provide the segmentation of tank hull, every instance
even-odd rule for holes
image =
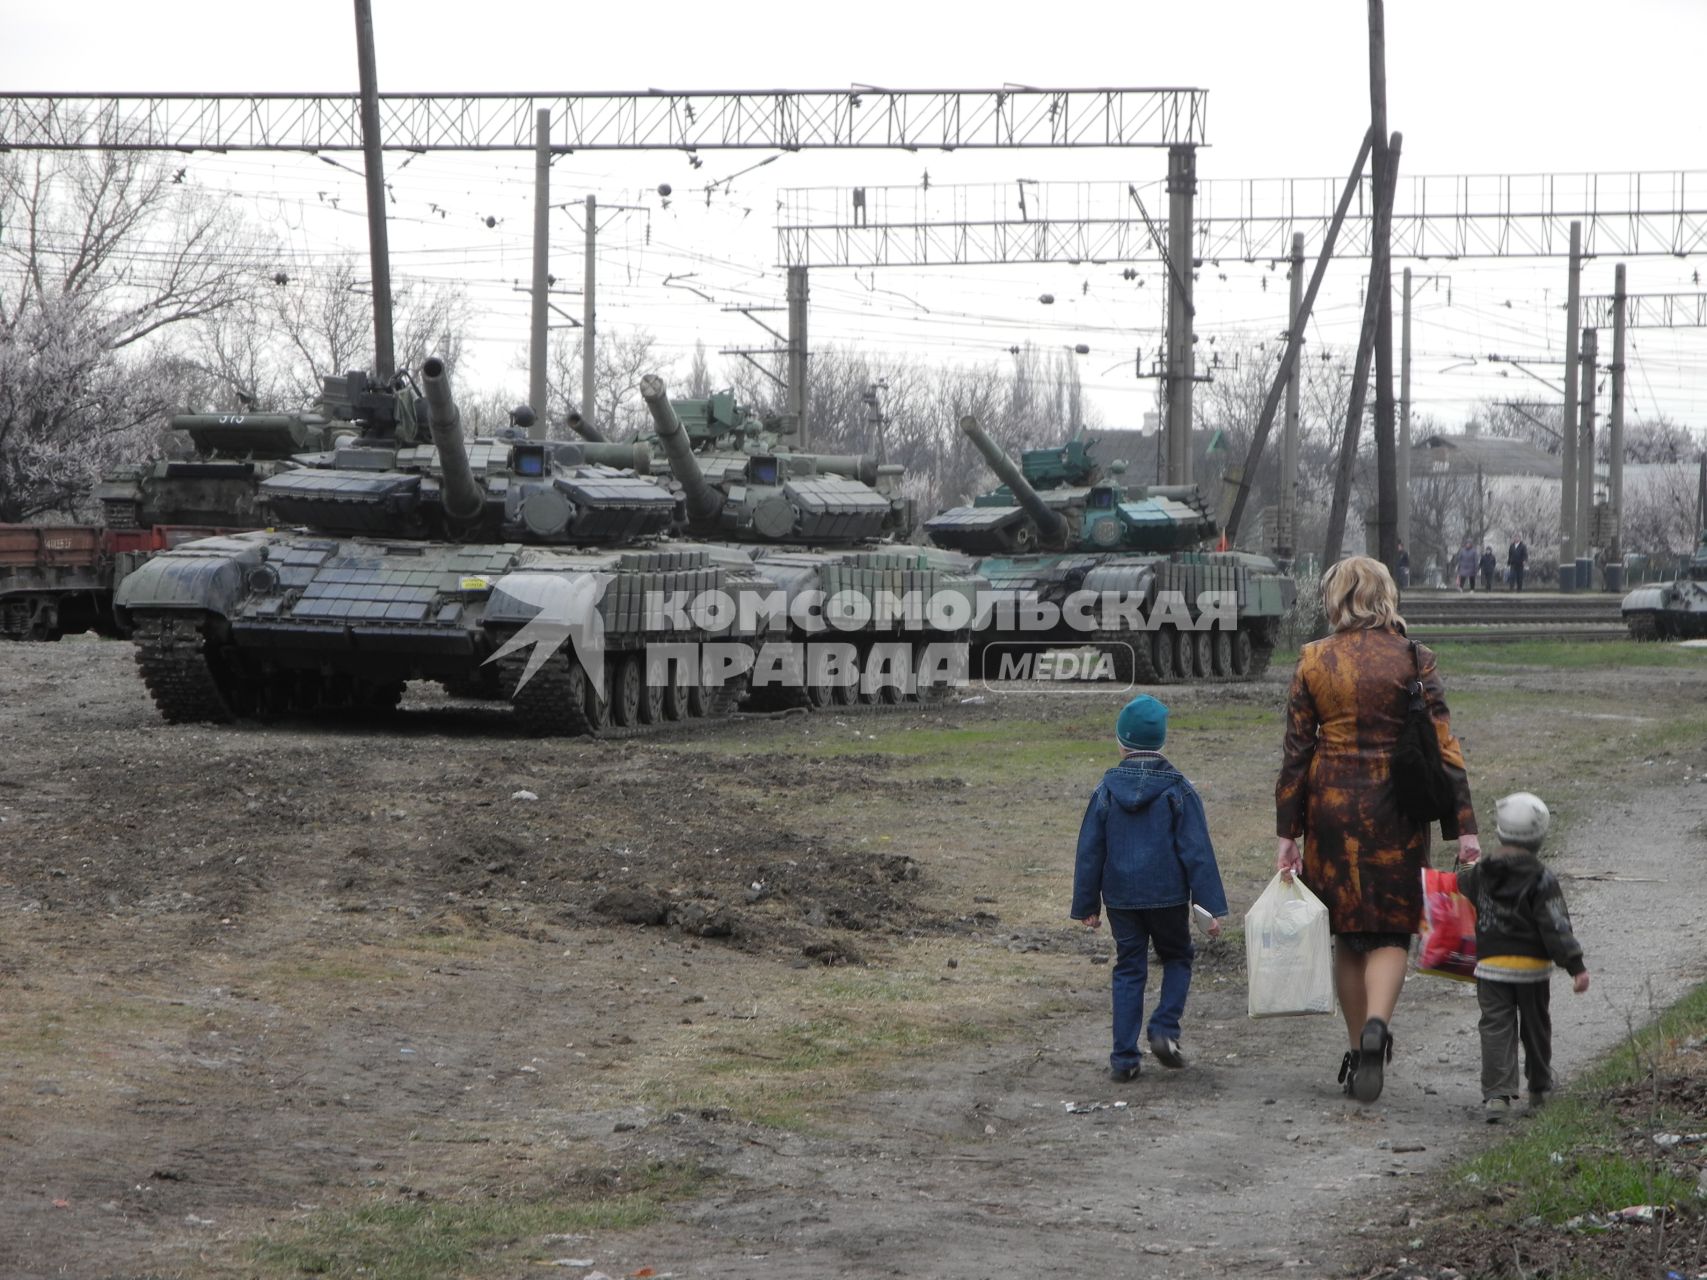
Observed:
[[[123,581],[117,613],[134,627],[141,671],[163,716],[170,721],[224,721],[326,710],[385,710],[396,706],[406,682],[433,680],[456,692],[506,697],[527,731],[553,735],[596,734],[728,712],[742,688],[742,663],[731,666],[732,679],[711,688],[698,650],[756,648],[758,626],[699,624],[655,607],[659,597],[767,587],[751,561],[684,544],[628,548],[403,542],[299,533],[262,532],[201,540],[157,556]],[[649,681],[649,661],[662,676]]]
[[[1628,593],[1621,603],[1622,616],[1633,638],[1640,640],[1657,640],[1707,637],[1707,580],[1681,579],[1677,581],[1638,588]]]
[[[1267,558],[1231,552],[1180,552],[1169,554],[1063,552],[1055,554],[987,557],[977,562],[977,571],[990,582],[991,595],[974,634],[973,676],[987,680],[1019,677],[1035,670],[1035,655],[1052,648],[1095,649],[1098,659],[1083,666],[1083,674],[1142,684],[1253,680],[1265,673],[1276,643],[1279,624],[1295,600],[1295,584]]]
[[[969,558],[927,547],[886,544],[849,549],[730,545],[725,550],[750,552],[760,573],[780,590],[787,625],[769,635],[750,690],[753,709],[766,710],[840,705],[942,702],[967,682],[971,630],[985,583]]]

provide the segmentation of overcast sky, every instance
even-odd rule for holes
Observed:
[[[1198,158],[1201,178],[1343,175],[1368,119],[1366,8],[1359,0],[1216,0],[1028,6],[871,0],[858,6],[764,3],[543,4],[374,0],[382,91],[934,87],[1178,85],[1209,90],[1208,145]],[[1626,0],[1613,6],[1566,0],[1388,0],[1389,127],[1403,131],[1406,174],[1511,173],[1707,169],[1700,88],[1707,49],[1707,0]],[[920,183],[1010,183],[1016,178],[1157,182],[1164,173],[1163,151],[913,154],[863,152],[787,155],[705,198],[702,185],[763,159],[765,153],[706,153],[702,171],[675,153],[564,155],[553,166],[553,199],[646,205],[650,212],[616,217],[601,238],[600,323],[648,326],[670,354],[764,340],[758,330],[720,305],[782,300],[773,229],[779,189]],[[356,71],[350,0],[293,3],[84,1],[56,6],[0,0],[0,87],[22,91],[354,90]],[[948,360],[996,360],[1013,340],[1091,345],[1084,376],[1109,419],[1129,424],[1146,408],[1153,389],[1130,378],[1132,348],[1156,344],[1162,280],[1152,264],[1142,291],[1111,267],[1060,267],[813,272],[812,339]],[[526,384],[516,364],[527,334],[527,298],[512,287],[529,272],[531,156],[389,156],[396,272],[465,282],[481,312],[471,376],[481,385]],[[1565,264],[1503,261],[1418,267],[1448,277],[1418,296],[1416,409],[1454,423],[1477,398],[1515,393],[1495,367],[1462,359],[1498,350],[1558,355]],[[240,199],[277,232],[296,261],[365,253],[358,156],[343,170],[303,156],[192,156],[191,180]],[[1633,336],[1632,397],[1707,427],[1707,334],[1648,330]],[[1284,323],[1284,282],[1263,286],[1264,265],[1236,264],[1200,285],[1198,332],[1233,345],[1275,332]],[[1332,268],[1311,338],[1319,348],[1354,346],[1363,263],[1351,259]],[[1632,260],[1632,291],[1694,290],[1699,258]],[[579,280],[580,232],[554,214],[553,272]],[[1611,262],[1586,267],[1584,292],[1610,292]],[[716,305],[661,284],[690,270]],[[655,192],[662,181],[676,188],[667,210]]]

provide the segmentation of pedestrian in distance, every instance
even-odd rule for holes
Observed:
[[[1190,782],[1163,755],[1168,709],[1149,694],[1128,701],[1117,717],[1115,734],[1121,758],[1094,790],[1084,814],[1077,845],[1071,918],[1094,930],[1105,913],[1117,949],[1112,976],[1113,1045],[1109,1061],[1110,1078],[1123,1083],[1139,1076],[1141,1057],[1138,1040],[1151,947],[1162,965],[1160,991],[1146,1029],[1152,1054],[1166,1068],[1184,1067],[1179,1035],[1195,954],[1191,933],[1193,902],[1209,914],[1208,935],[1218,938],[1228,907],[1201,800]]]
[[[1282,765],[1276,786],[1277,870],[1288,882],[1297,873],[1328,907],[1336,991],[1350,1042],[1338,1069],[1345,1091],[1366,1104],[1379,1098],[1394,1044],[1390,1026],[1406,974],[1409,945],[1423,918],[1422,870],[1429,863],[1430,827],[1418,826],[1400,810],[1392,778],[1393,754],[1408,714],[1410,685],[1419,681],[1454,795],[1456,813],[1441,822],[1444,837],[1458,840],[1460,858],[1478,857],[1479,843],[1463,753],[1452,729],[1434,653],[1407,640],[1394,582],[1383,565],[1367,557],[1351,557],[1331,567],[1323,577],[1322,596],[1333,632],[1326,638],[1303,646],[1289,693]]]
[[[1497,569],[1497,560],[1491,545],[1486,545],[1479,562],[1479,567],[1482,577],[1484,591],[1492,591],[1494,575]]]
[[[1529,551],[1520,532],[1508,546],[1507,565],[1512,590],[1520,592],[1523,588],[1523,581]]]
[[[1480,1012],[1481,1082],[1485,1117],[1491,1124],[1504,1120],[1518,1094],[1518,1049],[1521,1042],[1530,1110],[1541,1108],[1555,1083],[1551,1062],[1550,975],[1555,964],[1571,975],[1575,994],[1587,992],[1590,981],[1558,878],[1540,862],[1539,852],[1550,825],[1550,811],[1534,794],[1519,792],[1500,799],[1496,806],[1497,849],[1488,858],[1445,877],[1443,887],[1464,894],[1476,911],[1476,987]]]
[[[1398,586],[1402,590],[1410,586],[1410,557],[1404,543],[1400,541],[1397,545],[1396,565]]]
[[[1467,589],[1473,592],[1475,588],[1475,580],[1478,567],[1478,557],[1474,548],[1473,540],[1466,538],[1457,556],[1456,569],[1458,590],[1462,592]]]

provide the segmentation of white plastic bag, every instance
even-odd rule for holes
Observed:
[[[1277,874],[1244,918],[1248,977],[1248,1013],[1251,1018],[1333,1013],[1335,1007],[1327,907],[1295,876],[1289,885]]]

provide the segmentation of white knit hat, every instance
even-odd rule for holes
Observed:
[[[1517,792],[1496,801],[1496,830],[1500,840],[1527,845],[1539,845],[1546,835],[1550,826],[1550,811],[1544,802],[1532,793]]]

